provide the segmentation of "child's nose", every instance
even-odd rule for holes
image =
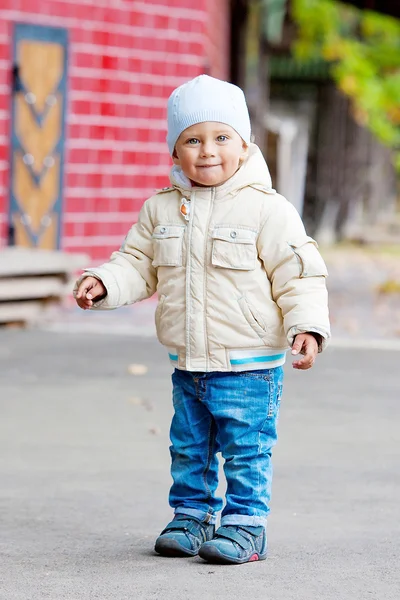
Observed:
[[[211,156],[215,154],[215,146],[213,142],[204,142],[202,145],[202,155],[205,156]]]

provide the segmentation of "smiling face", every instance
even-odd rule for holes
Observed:
[[[183,131],[176,143],[173,159],[175,164],[180,166],[185,175],[196,185],[210,187],[221,185],[234,175],[247,155],[247,146],[237,132],[231,127],[222,123],[214,122],[204,122],[192,126]]]

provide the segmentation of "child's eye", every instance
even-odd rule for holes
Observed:
[[[187,143],[191,145],[194,145],[200,142],[199,141],[197,138],[192,138],[188,140],[187,139]]]
[[[218,135],[217,141],[222,142],[229,140],[227,139],[229,138],[225,135],[220,135],[219,137]]]

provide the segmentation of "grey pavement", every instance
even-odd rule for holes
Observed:
[[[171,516],[167,501],[169,482],[168,426],[171,415],[170,369],[165,352],[151,336],[142,339],[130,335],[0,330],[0,600],[80,600],[91,599],[222,600],[236,598],[283,600],[398,600],[400,596],[399,554],[400,546],[399,352],[328,348],[310,372],[295,372],[288,364],[280,424],[280,439],[275,452],[275,475],[269,533],[270,556],[267,561],[236,567],[209,565],[198,559],[168,559],[153,555],[154,539]],[[148,367],[146,373],[135,375],[140,369],[132,364]]]

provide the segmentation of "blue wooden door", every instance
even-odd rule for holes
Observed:
[[[50,249],[59,248],[62,206],[67,68],[67,33],[66,29],[45,27],[28,24],[16,24],[14,30],[14,55],[11,144],[11,183],[10,188],[9,243],[13,245]]]

